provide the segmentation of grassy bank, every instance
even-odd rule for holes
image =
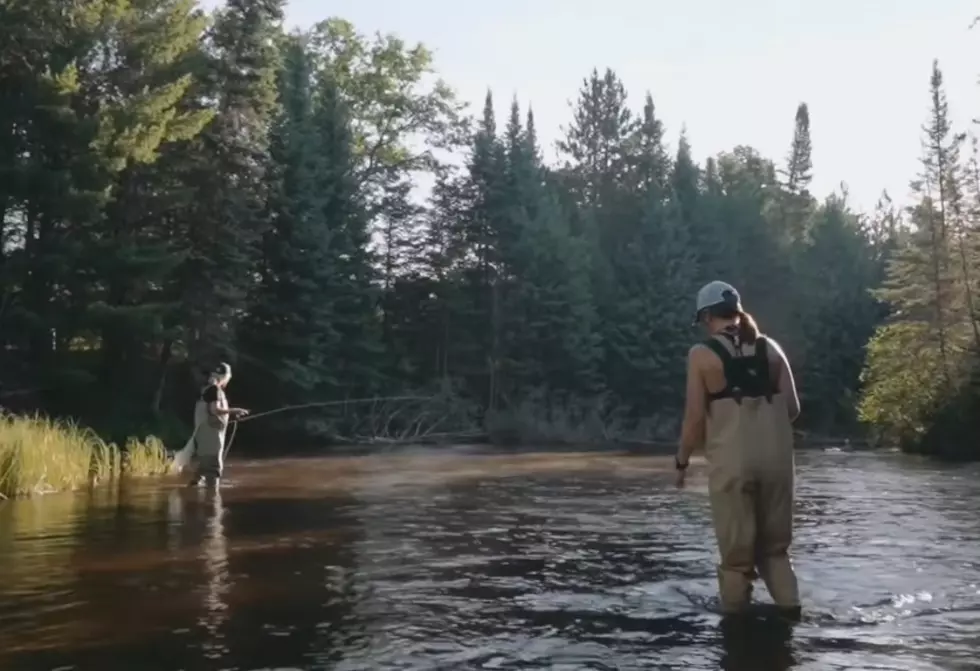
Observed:
[[[52,420],[41,416],[28,417],[0,414],[0,498],[38,494],[75,489],[91,482],[113,478],[124,472],[139,476],[163,474],[168,471],[169,461],[165,448],[158,439],[151,437],[143,441],[130,440],[122,451],[114,444],[105,442],[90,429],[81,428],[71,423]]]

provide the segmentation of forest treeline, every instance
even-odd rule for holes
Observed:
[[[634,109],[616,72],[595,70],[584,78],[558,146],[560,160],[544,164],[530,101],[492,99],[471,115],[437,76],[429,50],[391,36],[365,37],[346,21],[331,18],[301,33],[284,31],[282,0],[232,0],[210,14],[190,0],[0,1],[0,255],[3,406],[78,417],[114,437],[153,430],[179,442],[204,372],[223,359],[235,368],[230,397],[255,411],[311,401],[406,396],[421,400],[348,404],[279,415],[251,426],[270,441],[487,435],[499,440],[554,441],[673,438],[681,406],[686,351],[698,335],[691,325],[693,295],[701,283],[720,277],[736,285],[761,325],[784,345],[795,365],[803,402],[802,429],[835,436],[865,431],[907,447],[961,455],[980,452],[967,440],[980,351],[980,177],[974,143],[950,127],[939,66],[933,76],[917,202],[906,213],[884,195],[874,213],[857,213],[848,204],[846,188],[821,200],[811,194],[810,117],[805,103],[787,113],[787,154],[774,161],[743,145],[698,164],[683,131],[664,129],[651,94]]]

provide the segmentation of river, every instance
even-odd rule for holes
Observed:
[[[219,494],[183,488],[178,481],[148,482],[0,503],[0,670],[82,670],[493,669],[978,669],[980,643],[980,467],[938,465],[896,454],[801,452],[798,458],[798,529],[794,555],[805,603],[804,620],[795,627],[763,614],[737,628],[722,626],[716,612],[713,545],[704,477],[695,469],[684,492],[672,488],[670,459],[610,454],[487,455],[455,450],[423,450],[398,455],[232,462]],[[768,599],[760,583],[756,598]]]

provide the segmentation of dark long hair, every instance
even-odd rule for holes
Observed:
[[[740,306],[727,303],[722,303],[709,307],[708,311],[711,316],[721,319],[739,319],[738,332],[739,341],[745,344],[751,344],[755,343],[759,336],[759,330],[756,322],[750,313],[743,310]]]

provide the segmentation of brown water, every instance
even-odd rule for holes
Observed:
[[[763,616],[736,629],[720,626],[715,601],[714,552],[703,479],[695,471],[688,491],[672,489],[669,459],[571,454],[483,456],[442,450],[394,456],[233,463],[220,494],[184,489],[174,480],[0,504],[0,670],[340,669],[980,669],[980,478],[980,467],[940,467],[896,455],[805,453],[800,455],[798,537],[795,556],[808,613],[797,627]]]

